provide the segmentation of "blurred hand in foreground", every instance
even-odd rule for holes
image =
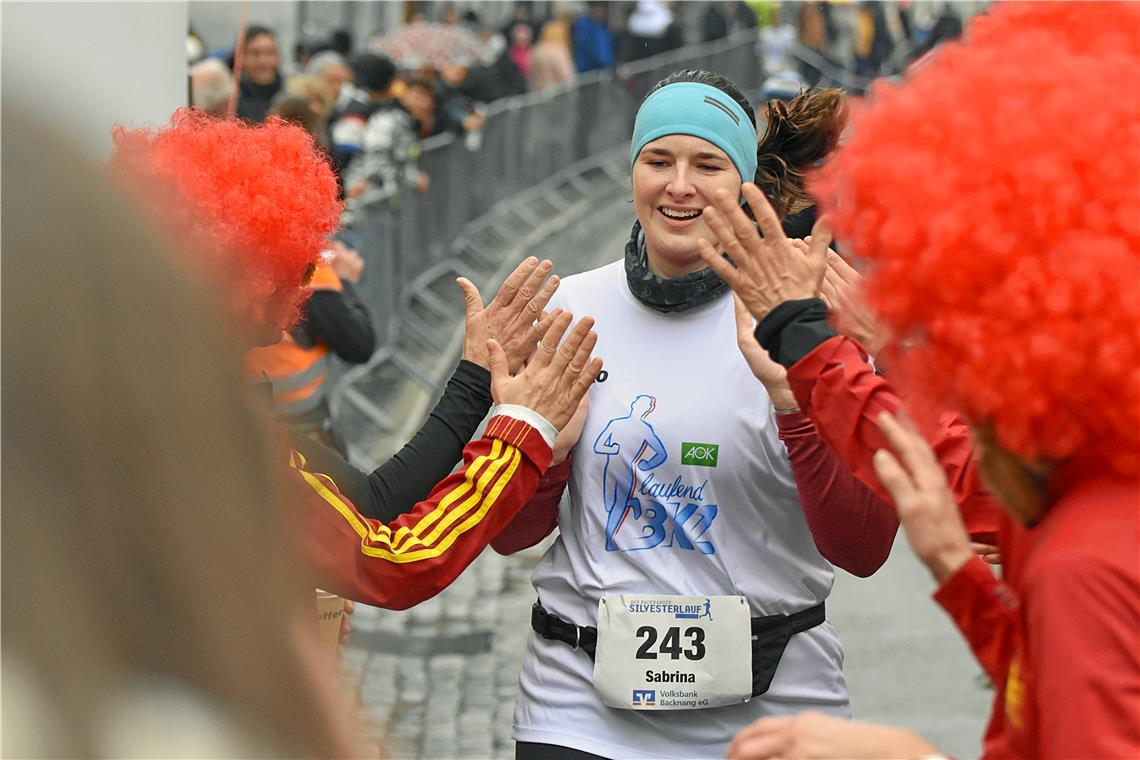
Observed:
[[[800,760],[824,758],[842,758],[846,760],[881,760],[885,758],[914,758],[937,757],[937,750],[921,737],[907,730],[874,724],[855,722],[814,712],[806,712],[794,717],[771,717],[758,720],[740,731],[729,745],[726,754],[731,760],[765,760],[777,758],[784,760]]]

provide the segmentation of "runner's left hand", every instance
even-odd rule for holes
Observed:
[[[786,369],[771,358],[768,353],[754,338],[755,322],[740,297],[733,293],[733,297],[737,332],[737,344],[751,371],[764,386],[774,406],[781,409],[795,408],[797,403],[788,383]]]

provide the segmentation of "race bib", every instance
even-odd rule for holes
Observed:
[[[594,684],[605,704],[613,708],[647,710],[704,709],[749,701],[752,690],[752,657],[750,611],[743,596],[716,596],[622,595],[604,597],[599,601]]]

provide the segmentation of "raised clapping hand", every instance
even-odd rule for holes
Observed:
[[[570,312],[562,312],[553,319],[538,348],[522,370],[512,374],[508,366],[508,357],[500,344],[494,338],[487,341],[490,363],[492,395],[496,404],[514,404],[528,408],[539,414],[560,430],[565,428],[579,407],[581,401],[602,368],[602,359],[590,357],[598,337],[592,330],[594,320],[590,317],[582,318],[562,341],[572,320]]]
[[[510,373],[516,373],[531,355],[558,312],[545,314],[543,310],[559,286],[558,276],[549,276],[554,266],[549,260],[541,261],[532,256],[521,262],[507,278],[488,307],[484,307],[480,293],[474,284],[464,277],[457,278],[457,283],[464,297],[466,312],[466,332],[462,357],[490,370],[487,348],[487,339],[495,339],[506,352]]]
[[[741,190],[757,221],[753,223],[731,195],[722,189],[714,192],[713,205],[703,210],[702,217],[717,238],[718,248],[703,239],[698,242],[698,250],[702,258],[738,295],[754,318],[761,320],[777,306],[786,301],[818,297],[827,266],[827,252],[831,237],[825,218],[819,219],[813,229],[812,241],[806,254],[800,252],[787,238],[774,211],[761,191],[752,183],[745,183]],[[719,251],[726,252],[733,262],[727,261]]]
[[[877,477],[892,498],[912,549],[930,570],[939,584],[945,582],[975,554],[943,470],[930,446],[910,421],[883,412],[878,419],[878,425],[893,451],[882,449],[874,453],[873,464]]]

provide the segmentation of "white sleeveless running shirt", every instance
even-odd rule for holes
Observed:
[[[778,438],[772,403],[737,349],[731,295],[685,313],[661,314],[638,302],[627,287],[623,261],[563,280],[552,305],[596,318],[597,354],[605,360],[605,379],[592,385],[588,420],[573,454],[573,472],[559,510],[559,537],[537,566],[532,582],[545,609],[579,625],[595,625],[599,598],[612,594],[744,595],[754,616],[795,613],[825,600],[833,584],[833,567],[818,553],[805,521],[785,448]],[[592,686],[592,660],[585,653],[531,632],[524,659],[513,733],[515,740],[563,745],[606,757],[721,757],[734,733],[759,717],[816,709],[849,718],[842,649],[833,627],[827,622],[791,638],[769,691],[745,704],[712,709],[652,712],[612,709],[603,704]]]

